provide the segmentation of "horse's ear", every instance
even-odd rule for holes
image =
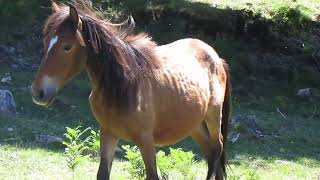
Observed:
[[[52,13],[55,13],[59,11],[60,9],[56,2],[52,0],[51,2],[52,6]]]
[[[77,29],[78,27],[79,21],[79,17],[78,13],[76,9],[73,5],[70,5],[70,9],[69,14],[70,17],[72,22],[73,22],[76,27]]]

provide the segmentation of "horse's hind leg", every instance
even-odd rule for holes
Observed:
[[[191,135],[192,139],[197,143],[199,144],[202,151],[208,164],[208,170],[207,179],[210,179],[211,175],[212,177],[212,172],[209,172],[210,167],[209,162],[212,159],[211,154],[211,144],[208,131],[206,126],[205,123],[202,123],[200,127],[195,130]]]
[[[206,179],[208,180],[213,178],[214,177],[217,179],[223,179],[222,175],[222,173],[220,177],[219,173],[215,174],[215,172],[219,172],[214,168],[214,164],[213,164],[215,159],[214,154],[215,147],[211,140],[209,132],[205,123],[202,123],[200,127],[193,132],[191,136],[194,141],[200,145],[201,149],[204,154],[207,161],[208,167],[208,171]],[[218,165],[217,165],[218,167],[220,166]]]
[[[223,179],[222,166],[221,168],[220,159],[223,148],[223,140],[221,132],[222,107],[222,103],[221,105],[215,105],[208,108],[208,111],[206,115],[205,123],[207,127],[209,134],[210,141],[211,146],[210,159],[208,159],[208,176],[210,174],[216,178],[214,179]]]

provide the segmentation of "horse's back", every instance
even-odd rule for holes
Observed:
[[[182,39],[169,44],[157,47],[156,51],[158,59],[160,63],[160,68],[155,71],[156,79],[154,90],[156,118],[155,139],[159,144],[169,144],[175,142],[167,142],[167,139],[174,141],[185,137],[195,126],[200,125],[204,119],[212,93],[211,83],[212,66],[216,66],[216,64],[222,64],[222,62],[212,47],[201,41],[196,39]],[[171,138],[175,136],[177,138]]]

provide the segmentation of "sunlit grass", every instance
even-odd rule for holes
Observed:
[[[0,145],[0,179],[95,179],[98,168],[98,160],[87,160],[83,162],[76,168],[74,172],[68,169],[65,159],[62,152],[54,152],[49,150],[38,148],[22,148],[18,146],[10,145]],[[312,159],[302,158],[296,161],[274,159],[272,160],[268,160],[258,156],[237,156],[236,158],[230,160],[230,167],[228,171],[229,179],[273,179],[277,180],[290,179],[314,179],[319,175],[320,169],[320,162]],[[126,168],[128,165],[128,161],[114,160],[111,176],[112,179],[132,179]],[[193,166],[193,168],[197,173],[193,176],[197,179],[204,179],[206,174],[206,165],[204,161],[197,161]],[[169,173],[169,179],[183,179],[182,175],[175,172]]]
[[[259,13],[267,18],[271,18],[281,7],[298,8],[296,7],[302,8],[302,11],[313,20],[316,15],[319,15],[320,11],[320,0],[299,0],[295,1],[291,0],[280,0],[282,1],[276,0],[236,0],[238,1],[230,0],[190,0],[188,1],[195,2],[200,2],[208,4],[212,6],[217,7],[223,9],[229,8],[233,9],[240,10],[244,9],[251,10],[256,13]]]

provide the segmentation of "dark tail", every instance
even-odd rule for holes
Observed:
[[[228,127],[229,121],[231,114],[231,89],[230,72],[229,65],[226,63],[224,63],[224,67],[227,77],[226,82],[226,86],[224,102],[223,104],[222,115],[221,131],[223,138],[223,145],[222,154],[220,158],[221,167],[224,175],[225,177],[227,176],[226,169],[227,161],[226,152],[226,148],[228,132]]]

